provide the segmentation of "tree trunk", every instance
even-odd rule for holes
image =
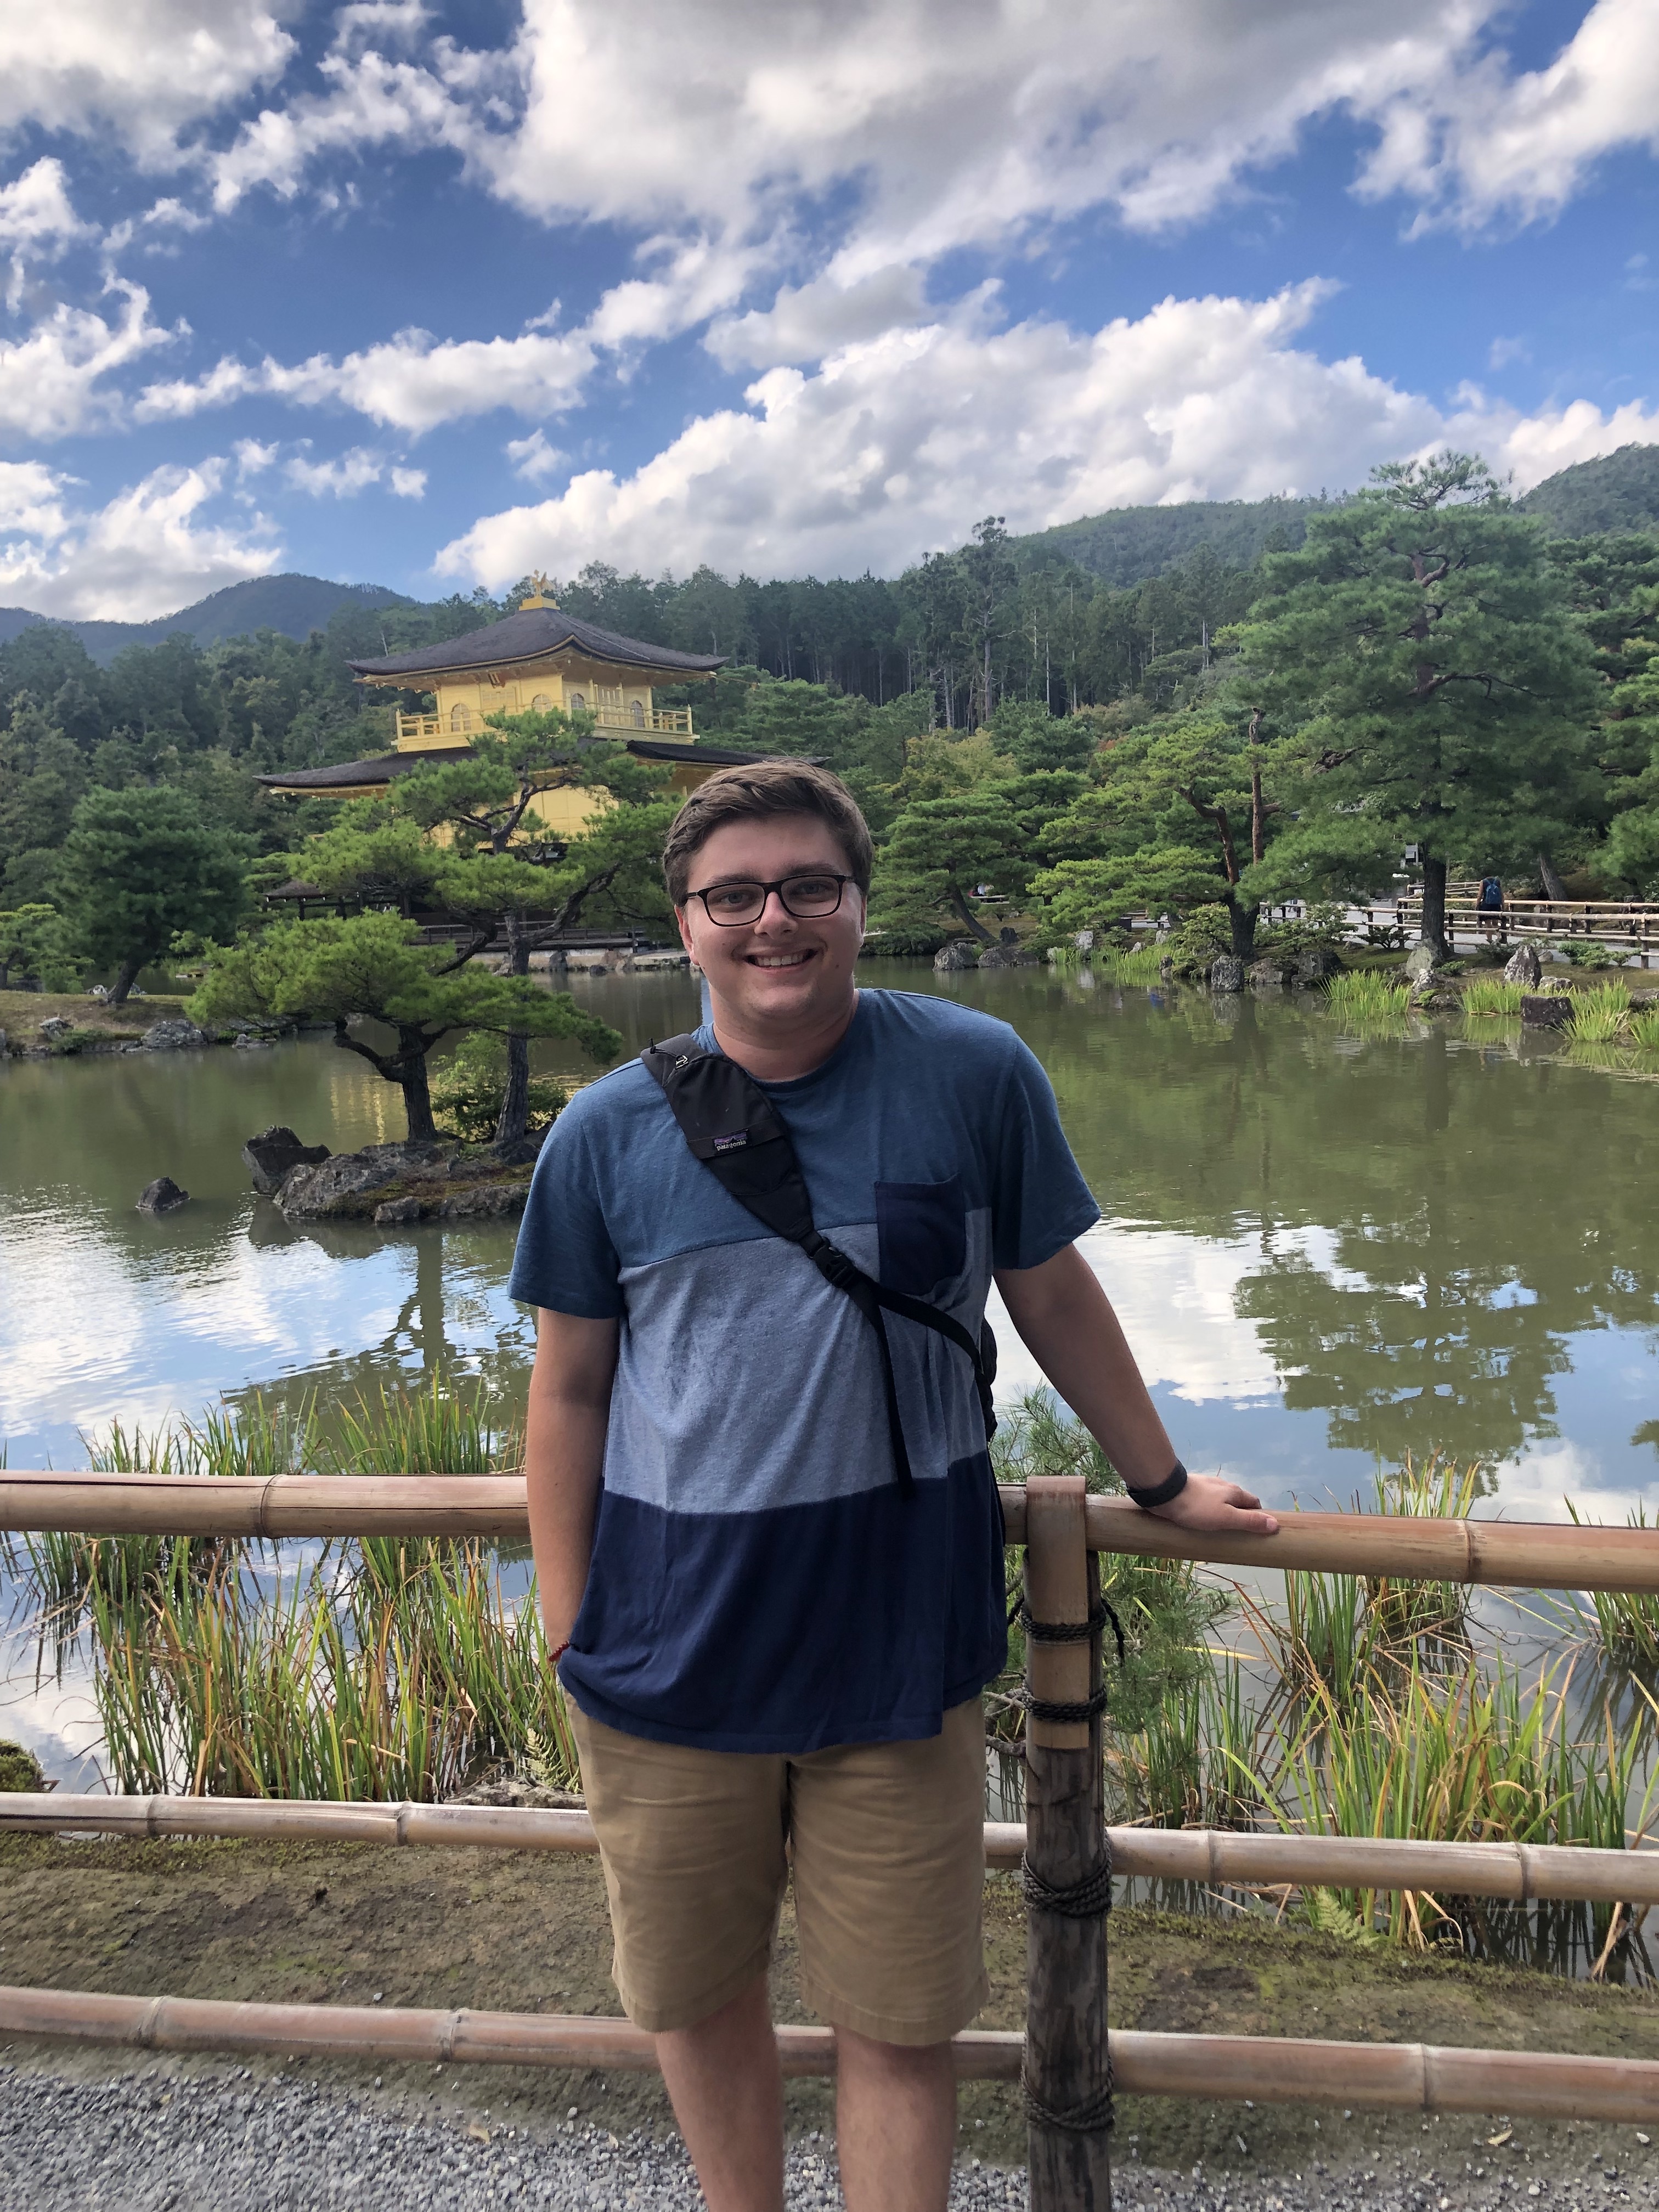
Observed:
[[[962,890],[952,882],[949,890],[949,900],[957,915],[971,933],[983,945],[991,945],[999,941],[980,922],[970,910]]]
[[[1422,854],[1423,898],[1419,942],[1431,948],[1437,962],[1451,957],[1446,933],[1446,890],[1448,870],[1445,860]]]
[[[523,1138],[528,1130],[529,1037],[526,1033],[513,1031],[507,1034],[507,1082],[495,1133],[495,1142],[504,1145]],[[526,977],[529,972],[529,933],[524,916],[510,913],[504,916],[508,952],[507,974]]]
[[[407,1135],[410,1141],[434,1141],[438,1134],[432,1111],[427,1061],[428,1042],[419,1024],[399,1024],[400,1050],[398,1064],[398,1078],[404,1095],[407,1120]]]
[[[1567,896],[1564,885],[1547,854],[1540,850],[1538,855],[1539,875],[1543,895],[1549,901],[1564,902]]]
[[[142,957],[129,957],[122,963],[110,996],[110,1004],[121,1004],[126,1001],[140,972],[145,963]]]
[[[1255,958],[1255,938],[1260,910],[1259,906],[1248,903],[1235,897],[1229,900],[1228,907],[1231,926],[1232,955],[1248,965]]]

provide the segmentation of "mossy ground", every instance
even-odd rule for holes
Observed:
[[[69,1019],[79,1030],[112,1036],[137,1037],[158,1020],[180,1016],[185,1003],[182,997],[148,996],[114,1006],[83,994],[0,990],[0,1029],[4,1029],[13,1047],[39,1042],[40,1023],[56,1017]]]
[[[603,1886],[595,1862],[530,1853],[325,1844],[131,1843],[0,1836],[0,1983],[298,2002],[362,2002],[532,2011],[616,2013]],[[1459,1960],[1360,1950],[1337,1939],[1247,1919],[1227,1923],[1122,1908],[1111,1922],[1113,2024],[1122,2027],[1458,2045],[1659,2058],[1659,1995]],[[1323,2106],[1210,2105],[1125,2097],[1118,2106],[1118,2157],[1155,2166],[1279,2172],[1435,2160],[1581,2172],[1591,2144],[1629,2172],[1657,2158],[1626,2127],[1534,2124],[1516,2113],[1509,2142],[1488,2148],[1497,2121],[1342,2113]],[[352,2082],[401,2103],[551,2125],[575,2105],[584,2118],[617,2129],[668,2126],[669,2108],[656,2077],[310,2062],[301,2070]],[[994,1875],[987,1885],[988,1954],[994,1996],[980,2025],[1017,2028],[1023,2014],[1026,1919],[1012,1880]],[[1011,2087],[974,2083],[961,2094],[961,2149],[990,2161],[1020,2162],[1024,2124]],[[93,2075],[131,2069],[134,2053],[18,2045],[4,2051],[14,2063]],[[790,2125],[799,2131],[832,2125],[830,2085],[810,2081],[789,2086]],[[793,1917],[786,1909],[774,1979],[776,2016],[799,2021]],[[188,2069],[219,2061],[161,2062]]]

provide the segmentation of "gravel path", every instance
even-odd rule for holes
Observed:
[[[403,2114],[394,2107],[347,2090],[225,2069],[183,2076],[155,2067],[104,2080],[67,2079],[44,2071],[0,2065],[0,2205],[49,2212],[483,2212],[483,2208],[551,2205],[562,2212],[698,2212],[702,2203],[678,2146],[569,2123],[551,2132]],[[1531,2212],[1535,2204],[1571,2212],[1659,2202],[1650,2173],[1620,2174],[1606,2154],[1575,2154],[1568,2168],[1483,2166],[1460,2156],[1442,2172],[1411,2173],[1392,2152],[1374,2168],[1282,2177],[1176,2175],[1138,2168],[1130,2153],[1114,2177],[1121,2212]],[[1025,2176],[974,2162],[957,2169],[951,2212],[1025,2212]],[[787,2202],[792,2212],[842,2206],[830,2147],[810,2141],[791,2149]]]

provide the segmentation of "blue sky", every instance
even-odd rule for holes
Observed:
[[[1030,529],[1115,504],[1352,486],[1378,460],[1449,442],[1478,448],[1523,488],[1565,465],[1659,433],[1659,10],[1648,0],[1496,7],[1483,0],[942,0],[532,1],[269,7],[257,0],[84,0],[74,9],[8,10],[0,34],[0,602],[67,615],[160,615],[240,577],[285,567],[431,594],[601,560],[652,572],[892,573],[993,510]]]

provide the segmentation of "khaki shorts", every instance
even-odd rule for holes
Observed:
[[[975,1698],[946,1712],[940,1735],[926,1741],[831,1747],[797,1758],[725,1753],[665,1744],[623,1735],[572,1709],[586,1795],[599,1839],[614,1933],[613,1976],[629,2021],[653,2033],[696,2026],[768,1968],[787,1875],[793,1872],[804,2001],[825,2021],[880,2041],[920,2046],[945,2041],[969,2023],[989,1996],[981,1942],[985,1755],[981,1701]]]

